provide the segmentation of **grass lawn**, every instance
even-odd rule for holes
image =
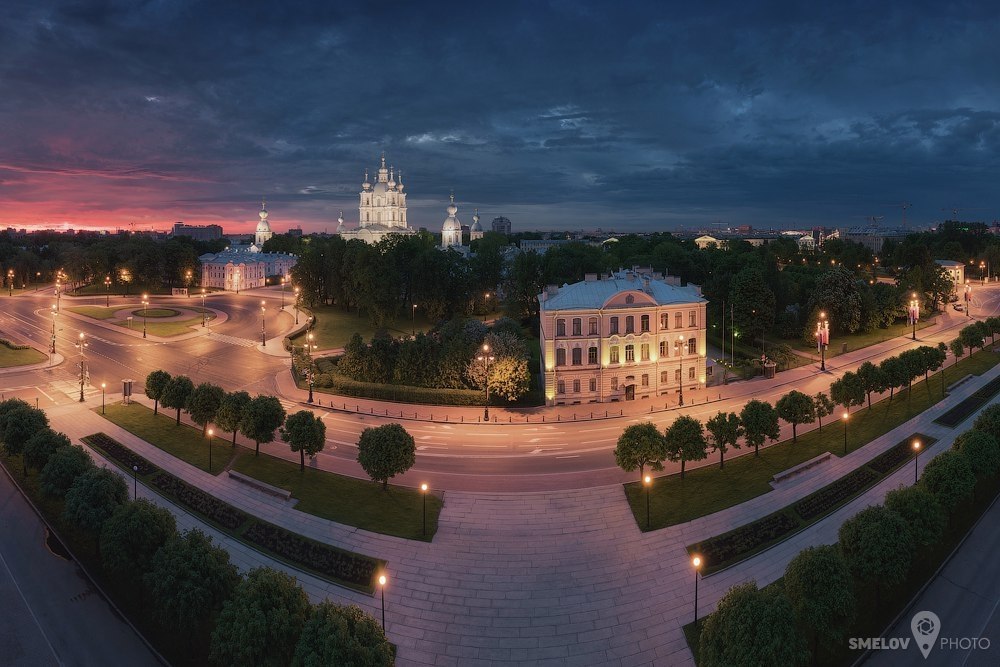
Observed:
[[[102,320],[107,320],[113,317],[118,308],[108,308],[96,306],[72,306],[65,309],[71,312],[95,319]]]
[[[427,512],[426,536],[422,536],[422,494],[417,490],[391,485],[384,492],[379,484],[310,468],[300,472],[298,464],[265,455],[256,458],[251,450],[242,450],[231,468],[239,472],[264,482],[290,491],[298,501],[295,509],[343,524],[375,532],[409,539],[430,541],[436,531],[438,518],[443,502],[441,498],[429,491],[426,498]]]
[[[71,312],[95,319],[106,321],[110,324],[135,331],[141,332],[143,327],[142,308],[136,310],[130,326],[128,320],[116,320],[112,319],[121,308],[114,307],[110,308],[95,306],[76,306],[68,308]],[[184,320],[169,322],[146,322],[147,333],[163,337],[170,337],[190,333],[192,327],[200,327],[203,318],[200,316]],[[180,314],[176,310],[165,308],[150,309],[146,313],[147,320],[159,317],[170,317]],[[208,312],[208,321],[214,320],[216,316],[213,311],[192,306],[185,309],[199,313]]]
[[[180,321],[168,322],[147,322],[146,327],[147,333],[162,337],[170,337],[190,333],[193,327],[200,327],[202,321],[202,317],[198,317]],[[142,332],[142,323],[141,318],[135,318],[132,322],[132,330],[138,331]],[[114,321],[110,323],[127,329],[129,323],[127,321]],[[209,320],[215,319],[210,314]]]
[[[735,343],[736,357],[750,360],[757,362],[754,366],[754,376],[760,369],[759,363],[761,348],[757,345],[748,345],[743,341],[737,339]],[[732,359],[733,340],[728,336],[723,345],[722,338],[711,330],[707,331],[707,343],[720,351],[725,350],[725,361]],[[815,363],[813,360],[793,353],[786,364],[779,365],[778,371],[790,370],[808,364]],[[770,340],[766,341],[769,357],[774,347],[786,341],[780,341],[776,342]]]
[[[107,405],[105,418],[162,450],[204,471],[208,472],[209,454],[206,439],[202,437],[200,430],[185,424],[175,425],[175,410],[168,410],[166,415],[160,407],[160,414],[154,415],[151,409],[136,403],[127,406],[118,404]],[[212,472],[218,475],[235,455],[230,443],[224,438],[212,437]],[[94,408],[97,414],[101,413],[100,408]]]
[[[48,359],[47,355],[33,348],[29,348],[20,350],[14,350],[4,345],[0,344],[0,368],[5,368],[40,363]]]
[[[337,307],[327,306],[319,306],[311,309],[316,319],[312,332],[314,336],[314,342],[320,350],[344,347],[354,333],[359,333],[365,341],[369,341],[377,329],[365,314],[359,316],[358,312],[347,312]],[[408,317],[398,319],[386,327],[393,336],[408,335],[415,331],[425,332],[431,329],[437,323],[426,319],[418,307],[415,319],[411,322]],[[296,345],[301,345],[304,339],[302,335],[293,338]]]
[[[847,344],[846,352],[857,350],[895,338],[912,334],[913,327],[905,323],[898,323],[884,329],[877,329],[868,333],[859,333],[848,335],[835,336],[831,335],[831,343],[825,354],[828,359],[837,356],[845,351],[842,345]],[[786,342],[794,349],[816,353],[816,344],[806,344],[801,338]],[[935,323],[934,317],[917,322],[916,330],[919,331]]]
[[[133,311],[133,316],[140,318],[144,315],[148,318],[156,318],[173,317],[181,314],[180,311],[167,308],[151,308],[145,309],[145,313],[142,308]]]
[[[653,530],[681,523],[731,507],[771,491],[769,482],[773,475],[828,451],[837,456],[843,455],[844,439],[842,423],[831,418],[822,429],[806,433],[794,444],[789,440],[761,449],[759,457],[748,454],[727,461],[723,471],[716,464],[687,472],[684,481],[676,474],[656,478],[650,493],[650,525]],[[942,380],[939,374],[931,376],[929,385],[922,381],[913,384],[912,395],[905,390],[895,396],[891,402],[887,399],[874,403],[871,410],[861,410],[852,414],[848,427],[848,453],[861,447],[932,406],[942,398]],[[950,384],[969,374],[979,375],[998,363],[1000,354],[984,350],[945,368],[944,383]],[[626,494],[639,527],[646,528],[645,492],[640,482],[625,484]]]

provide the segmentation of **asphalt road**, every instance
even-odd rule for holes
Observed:
[[[139,638],[90,584],[74,562],[56,553],[61,550],[58,545],[47,546],[47,529],[4,473],[0,471],[0,596],[4,610],[0,616],[0,663],[13,666],[68,665],[155,665],[160,664]]]
[[[1000,548],[1000,503],[994,503],[954,557],[915,602],[910,611],[884,637],[889,638],[911,639],[908,648],[875,651],[865,663],[865,667],[892,667],[918,664],[930,667],[993,667],[1000,664],[1000,560],[996,556]],[[911,618],[922,610],[936,613],[940,621],[939,635],[926,660],[918,651],[911,628]],[[976,639],[976,642],[948,641],[961,638]]]

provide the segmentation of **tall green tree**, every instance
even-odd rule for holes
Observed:
[[[956,338],[950,342],[949,346],[950,350],[954,356],[955,360],[953,365],[957,365],[959,359],[963,356],[964,352],[964,344],[960,338]]]
[[[186,408],[193,422],[203,428],[203,438],[207,433],[208,424],[215,419],[226,393],[221,387],[210,383],[200,383],[190,394],[186,403]]]
[[[868,409],[871,410],[871,393],[884,391],[885,387],[885,379],[879,367],[869,361],[865,361],[857,369],[856,375],[866,396],[867,400]]]
[[[26,442],[24,448],[24,464],[38,470],[42,470],[56,450],[62,447],[67,447],[71,445],[69,438],[64,434],[46,427],[35,432]]]
[[[915,549],[909,527],[901,516],[882,506],[869,506],[842,524],[839,530],[839,545],[850,568],[862,585],[873,586],[876,592],[876,605],[880,601],[881,585],[894,586],[904,581],[908,573]]]
[[[720,470],[724,468],[724,458],[726,451],[730,448],[739,448],[739,440],[743,435],[743,429],[738,415],[732,412],[726,413],[720,411],[706,422],[706,430],[710,433],[713,450],[719,452],[720,458]]]
[[[41,489],[46,496],[62,499],[71,487],[76,478],[94,467],[94,463],[87,452],[80,446],[58,447],[50,456],[48,461],[42,469],[39,478]]]
[[[804,549],[788,563],[783,580],[784,588],[792,607],[801,634],[810,639],[814,662],[821,647],[833,647],[839,645],[847,635],[855,615],[855,602],[851,573],[845,560],[839,549],[832,544]]]
[[[130,581],[139,582],[151,566],[156,553],[168,540],[177,535],[176,522],[171,512],[145,499],[138,499],[120,506],[102,526],[100,538],[101,565],[115,576]]]
[[[65,496],[64,518],[97,538],[106,521],[123,505],[129,501],[127,485],[122,477],[115,472],[102,468],[94,468],[85,472],[75,479]]]
[[[775,441],[780,437],[780,430],[777,411],[768,402],[754,399],[745,404],[740,414],[740,420],[743,426],[745,437],[747,444],[753,446],[755,451],[755,457],[759,455],[759,447],[764,443],[765,438]]]
[[[4,452],[11,457],[24,454],[26,445],[31,437],[39,431],[48,427],[48,418],[44,411],[26,405],[13,404],[12,408],[0,413],[0,438],[2,438]],[[27,475],[27,460],[22,458],[23,473]]]
[[[821,432],[823,418],[831,415],[834,413],[836,405],[825,392],[818,392],[813,398],[817,417],[819,424],[819,429]]]
[[[700,421],[686,414],[676,418],[674,422],[665,429],[664,440],[668,460],[681,463],[681,479],[684,480],[686,461],[704,460],[707,456],[707,444],[703,427]]]
[[[391,423],[376,427],[370,427],[363,430],[358,441],[358,462],[373,481],[382,483],[383,490],[387,490],[388,480],[398,474],[403,474],[415,464],[415,440],[400,424]]]
[[[838,266],[825,272],[817,283],[806,310],[814,316],[805,329],[810,335],[814,328],[809,326],[815,323],[815,317],[821,311],[826,313],[835,333],[854,333],[861,329],[862,301],[862,284],[852,271],[842,266]]]
[[[180,425],[180,415],[182,410],[186,408],[189,398],[195,389],[193,383],[187,376],[179,375],[171,379],[164,390],[160,398],[161,404],[166,408],[172,408],[176,409],[176,425]]]
[[[995,476],[1000,469],[1000,442],[990,433],[975,428],[966,432],[961,440],[955,440],[956,449],[966,456],[974,474],[978,477],[989,478]]]
[[[246,438],[255,442],[255,456],[259,456],[259,447],[261,443],[271,443],[275,438],[275,433],[284,422],[286,413],[280,402],[275,396],[257,395],[246,405],[240,424],[240,431]]]
[[[227,392],[222,399],[215,415],[215,422],[219,428],[232,434],[232,445],[235,449],[237,435],[249,405],[252,400],[251,396],[245,391]]]
[[[281,438],[289,444],[291,451],[300,453],[300,471],[304,471],[304,461],[305,455],[314,456],[323,449],[325,444],[326,426],[320,417],[316,417],[311,411],[301,410],[289,416],[280,430]]]
[[[934,494],[944,509],[950,516],[962,502],[972,496],[977,482],[969,460],[964,454],[959,451],[950,450],[941,453],[928,462],[923,471],[921,481],[930,492]]]
[[[766,282],[763,272],[755,264],[742,270],[734,277],[728,299],[733,305],[732,315],[734,325],[741,339],[750,341],[761,338],[773,327],[776,309],[776,300],[773,292]]]
[[[395,664],[395,646],[389,642],[378,621],[355,605],[342,606],[325,599],[311,608],[295,649],[292,663],[293,667],[318,667],[326,665],[352,665],[376,667],[390,667]]]
[[[937,498],[922,485],[918,484],[891,490],[885,496],[885,507],[901,516],[907,524],[915,544],[919,547],[929,547],[938,542],[943,535],[947,524],[947,517]]]
[[[637,469],[640,471],[640,479],[644,474],[645,466],[649,465],[652,471],[663,471],[663,463],[668,454],[663,435],[652,421],[636,424],[632,424],[625,428],[619,438],[614,453],[616,464],[627,473]]]
[[[850,371],[846,371],[842,377],[832,383],[830,387],[830,396],[834,403],[841,405],[848,409],[852,406],[860,405],[864,403],[865,397],[864,389],[857,375]]]
[[[291,663],[310,608],[307,596],[294,578],[282,572],[269,568],[258,568],[250,571],[236,587],[230,599],[225,602],[212,635],[211,660],[217,664],[234,665],[260,665],[280,667]]]
[[[793,443],[797,442],[797,424],[810,423],[815,420],[815,407],[812,397],[796,390],[792,390],[778,400],[775,407],[780,418],[792,425],[793,433]]]
[[[157,370],[148,374],[145,383],[145,393],[147,397],[154,400],[154,415],[158,413],[158,406],[163,394],[170,382],[172,378],[170,374],[163,370]]]

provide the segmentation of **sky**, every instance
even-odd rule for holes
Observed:
[[[514,229],[652,231],[745,224],[760,228],[862,225],[874,215],[882,226],[899,226],[905,201],[907,223],[918,228],[951,218],[985,220],[1000,217],[1000,68],[1000,6],[987,2],[649,2],[568,0],[517,2],[264,2],[216,0],[5,0],[0,7],[0,227],[168,229],[174,221],[223,224],[227,231],[252,232],[262,197],[266,197],[273,230],[334,231],[340,209],[350,227],[358,218],[358,194],[365,169],[376,170],[381,152],[404,175],[411,226],[439,231],[452,189],[464,224],[478,207],[484,223],[501,214],[513,220]]]

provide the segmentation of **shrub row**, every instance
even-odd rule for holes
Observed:
[[[795,512],[805,521],[810,522],[828,513],[833,509],[870,486],[882,476],[865,466],[853,471],[794,504]]]
[[[704,565],[707,570],[742,559],[762,546],[785,536],[799,529],[799,523],[784,510],[748,524],[722,535],[710,539],[688,548],[690,551],[699,553],[703,559]]]
[[[0,344],[12,350],[18,351],[19,350],[25,350],[30,348],[30,346],[22,344],[16,344],[11,341],[7,339],[0,338]]]
[[[475,406],[483,404],[484,394],[480,391],[456,389],[441,389],[362,382],[352,380],[340,374],[323,372],[317,375],[314,386],[321,391],[327,390],[331,393],[340,395],[396,402],[462,406]]]
[[[1000,392],[1000,377],[989,382],[974,393],[934,420],[935,422],[952,428],[959,424],[974,412]]]
[[[148,470],[147,474],[153,474],[152,483],[161,493],[194,513],[211,521],[238,535],[247,542],[258,546],[298,566],[315,572],[327,580],[350,588],[368,591],[373,590],[375,573],[381,564],[378,560],[311,540],[288,530],[263,521],[252,516],[162,470],[104,433],[87,436],[81,439],[131,472],[131,465],[139,465],[141,470]]]

